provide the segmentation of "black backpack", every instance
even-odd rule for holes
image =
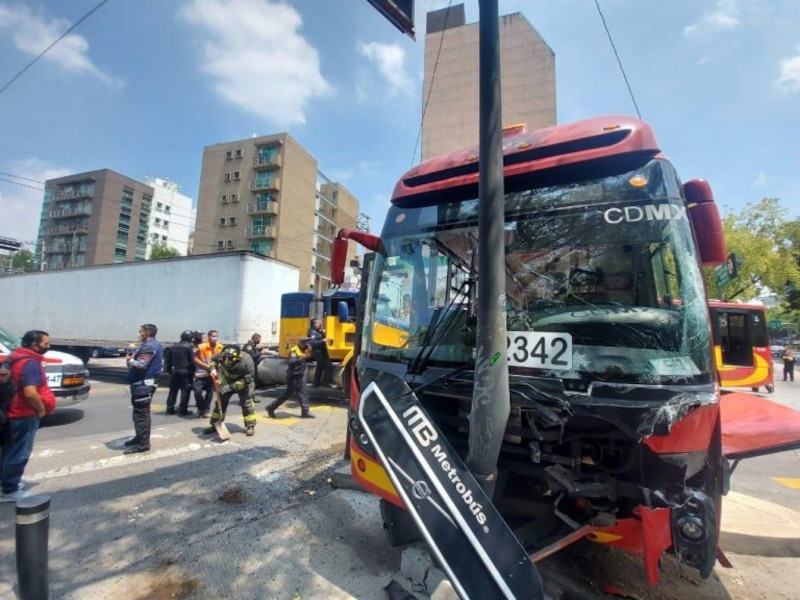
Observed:
[[[7,422],[7,413],[15,394],[16,389],[15,389],[10,372],[10,365],[7,363],[3,363],[2,367],[8,370],[9,374],[5,380],[5,381],[0,382],[0,425],[4,426]]]

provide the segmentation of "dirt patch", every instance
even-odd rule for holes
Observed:
[[[140,590],[132,599],[137,600],[180,600],[188,597],[199,588],[199,579],[183,575],[173,561],[168,560],[157,564],[150,572],[144,573],[137,577],[138,581],[134,587]]]
[[[245,500],[245,491],[238,485],[232,485],[225,490],[218,498],[218,501],[230,504],[242,504]]]

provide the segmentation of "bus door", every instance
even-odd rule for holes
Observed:
[[[774,390],[773,369],[769,348],[765,318],[763,307],[747,308],[712,306],[711,311],[715,345],[716,360],[722,387],[750,387],[756,392],[760,386],[765,386],[770,393]]]

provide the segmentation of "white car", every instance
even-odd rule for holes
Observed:
[[[80,402],[87,399],[90,392],[89,373],[84,364],[78,357],[65,353],[51,350],[44,354],[45,367],[48,383],[56,398],[56,408],[64,408]],[[0,361],[4,360],[10,353],[20,345],[20,339],[0,326]]]

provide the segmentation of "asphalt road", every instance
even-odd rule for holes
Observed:
[[[165,390],[160,389],[154,402],[152,451],[144,455],[122,456],[123,442],[133,434],[122,360],[104,359],[91,361],[92,393],[85,403],[59,411],[43,423],[25,479],[31,491],[52,496],[50,551],[51,598],[86,600],[124,597],[129,600],[231,598],[241,599],[384,598],[382,589],[399,573],[401,551],[389,548],[383,536],[375,498],[361,492],[331,488],[327,479],[343,465],[346,409],[337,391],[316,397],[314,421],[298,420],[299,408],[292,402],[281,408],[285,418],[273,422],[264,416],[264,403],[258,404],[259,419],[254,438],[245,438],[238,406],[229,408],[228,423],[234,438],[223,444],[199,433],[206,421],[164,415]],[[736,567],[727,571],[718,566],[710,581],[701,582],[667,556],[662,584],[656,591],[641,585],[642,573],[637,560],[585,543],[548,560],[543,569],[561,578],[612,584],[639,600],[796,599],[795,573],[800,572],[800,501],[800,456],[795,452],[741,462],[732,480],[732,495],[724,511],[722,546]],[[15,598],[13,506],[0,504],[0,598]],[[800,409],[799,382],[776,382],[776,393],[763,395]],[[274,396],[279,390],[264,390],[258,396]]]

